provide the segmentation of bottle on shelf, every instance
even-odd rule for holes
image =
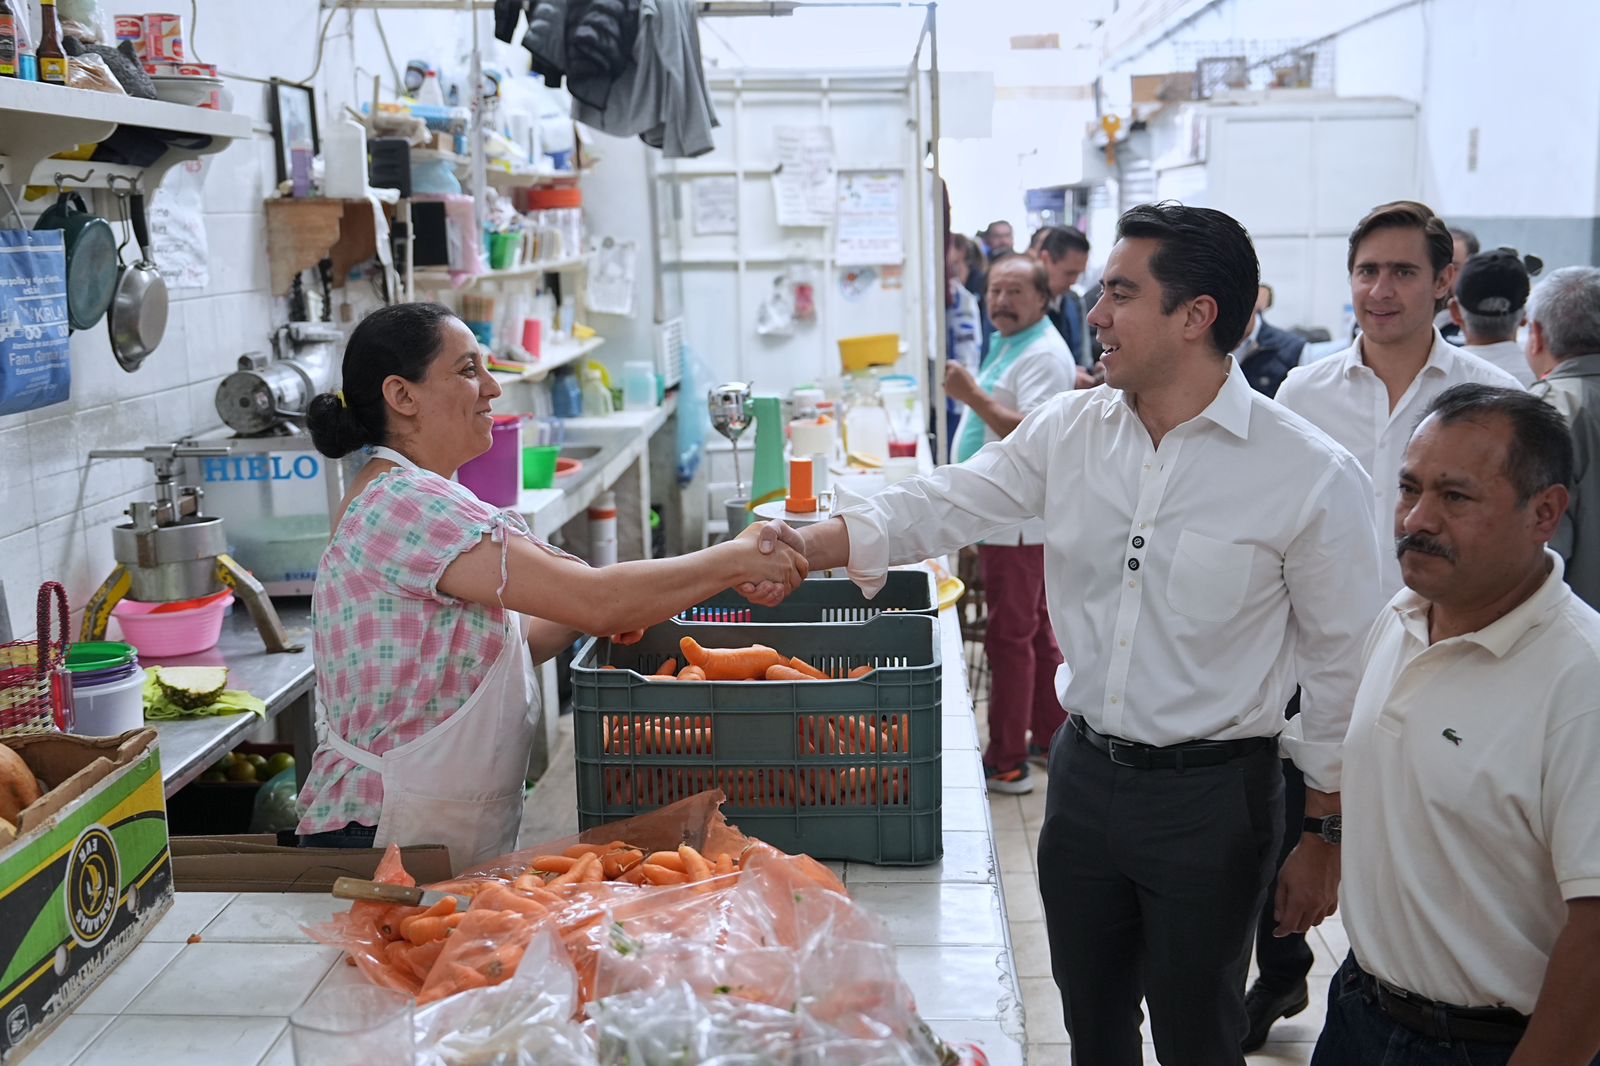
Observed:
[[[54,0],[41,0],[41,24],[36,51],[40,82],[65,86],[68,81],[68,61],[60,42],[60,27]]]
[[[445,103],[443,94],[436,70],[428,69],[424,75],[423,83],[417,94],[418,103],[426,106],[443,107]]]
[[[0,0],[0,77],[20,78],[20,49],[15,15],[6,0]]]

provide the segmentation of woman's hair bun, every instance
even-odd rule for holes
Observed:
[[[325,456],[337,459],[364,447],[379,443],[351,409],[342,403],[336,394],[323,393],[314,397],[309,404],[306,423],[316,449]]]

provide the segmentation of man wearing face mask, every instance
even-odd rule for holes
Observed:
[[[1526,392],[1470,384],[1451,388],[1433,400],[1405,450],[1392,529],[1406,588],[1382,611],[1364,643],[1364,669],[1344,746],[1343,873],[1341,900],[1351,951],[1330,984],[1328,1014],[1311,1066],[1588,1066],[1600,1052],[1600,1013],[1593,1008],[1600,981],[1600,638],[1600,617],[1564,584],[1562,559],[1547,546],[1568,504],[1574,451],[1559,413]]]

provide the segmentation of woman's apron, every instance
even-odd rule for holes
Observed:
[[[539,695],[527,640],[528,619],[508,610],[504,646],[484,679],[456,712],[421,736],[378,755],[351,744],[331,727],[320,698],[316,707],[317,741],[348,760],[382,775],[383,799],[374,845],[378,847],[435,843],[448,847],[453,870],[459,871],[515,850],[523,809],[523,789],[539,711]],[[414,470],[415,464],[390,448],[375,448],[373,455]]]

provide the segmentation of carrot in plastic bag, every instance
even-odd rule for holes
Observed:
[[[627,871],[644,860],[644,854],[637,849],[627,848],[608,852],[601,857],[602,867],[604,874],[608,879],[615,880],[619,878]]]
[[[644,859],[645,863],[662,867],[666,869],[682,873],[687,871],[683,856],[677,851],[657,851],[649,855]]]
[[[684,871],[691,883],[695,883],[708,880],[713,876],[712,867],[697,850],[686,844],[681,844],[678,849],[678,853],[684,865]]]
[[[441,919],[455,912],[457,908],[456,899],[452,896],[448,896],[426,910],[403,920],[400,924],[400,932],[405,939],[414,943],[426,942],[414,936],[412,930],[416,927],[416,923],[425,919]]]
[[[591,867],[598,869],[599,865],[599,856],[591,851],[578,859],[568,871],[559,875],[550,881],[549,886],[578,883],[586,878]]]
[[[549,873],[559,874],[568,872],[577,860],[573,857],[562,855],[540,855],[533,858],[530,865],[533,870]]]
[[[640,869],[644,880],[653,885],[672,885],[688,883],[689,879],[686,873],[647,862],[641,865]]]

